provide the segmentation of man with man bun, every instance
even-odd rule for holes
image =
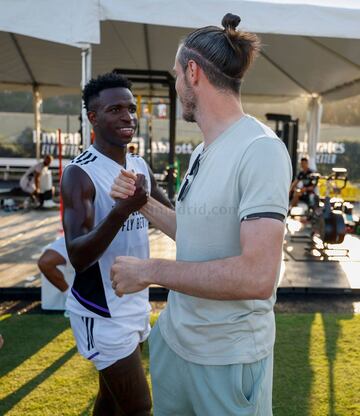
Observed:
[[[275,338],[275,322],[273,310],[281,260],[285,218],[288,210],[288,194],[291,181],[291,162],[285,146],[272,130],[244,111],[240,99],[240,88],[244,75],[258,53],[260,45],[256,35],[236,30],[241,18],[228,13],[222,20],[223,29],[211,25],[191,32],[180,45],[175,59],[176,89],[183,107],[184,120],[197,123],[205,139],[194,151],[176,201],[176,212],[167,209],[150,197],[140,211],[165,233],[176,241],[177,261],[154,259],[141,260],[130,257],[118,257],[112,268],[113,289],[120,296],[140,290],[154,283],[170,288],[167,306],[161,314],[149,340],[154,409],[155,416],[230,416],[235,415],[270,416],[272,412],[273,349]],[[116,198],[131,198],[136,189],[136,175],[128,171],[116,178],[111,195]]]

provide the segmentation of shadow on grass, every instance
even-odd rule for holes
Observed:
[[[34,355],[42,348],[49,343],[61,333],[69,327],[69,322],[63,316],[45,315],[22,315],[18,316],[13,316],[0,322],[0,333],[3,335],[5,342],[0,354],[0,378],[4,376],[9,372],[16,368],[26,360]]]
[[[329,399],[329,409],[328,416],[337,416],[336,410],[336,396],[335,385],[334,366],[337,356],[337,347],[338,339],[341,334],[341,321],[345,320],[349,320],[353,318],[353,307],[351,303],[351,312],[349,309],[349,315],[342,315],[334,320],[329,314],[323,314],[322,317],[323,325],[325,334],[326,352],[328,363],[328,385],[329,391],[328,395]]]
[[[310,351],[309,350],[312,324],[315,316],[313,313],[296,315],[290,314],[277,314],[277,338],[275,346],[274,375],[273,408],[274,416],[309,416],[309,402],[313,376],[313,372],[310,365],[309,360]]]
[[[341,321],[352,319],[354,315],[353,298],[341,299],[341,315],[337,313],[321,313],[323,306],[320,302],[324,303],[324,298],[319,296],[319,312],[312,306],[313,313],[283,314],[277,314],[277,337],[275,347],[274,378],[274,397],[273,404],[274,416],[312,416],[311,405],[314,375],[310,360],[311,333],[316,313],[321,314],[324,337],[326,358],[328,363],[328,377],[327,381],[328,391],[326,396],[328,400],[328,411],[327,416],[336,416],[336,394],[334,368],[334,364],[337,358],[338,342],[341,335]],[[327,302],[335,302],[336,298],[328,297]],[[306,303],[306,297],[303,302]]]
[[[20,388],[3,399],[0,405],[0,410],[1,414],[6,414],[10,410],[20,401],[29,394],[55,372],[70,359],[71,359],[77,350],[75,346],[69,350],[61,357],[40,373],[35,377],[25,384]]]

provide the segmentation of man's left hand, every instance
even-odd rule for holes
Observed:
[[[133,257],[120,256],[116,258],[111,270],[111,274],[112,286],[117,296],[120,296],[140,291],[149,286],[150,282],[147,281],[147,278],[150,274],[150,260],[146,259],[140,259]]]

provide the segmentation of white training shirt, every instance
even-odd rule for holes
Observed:
[[[123,225],[107,249],[96,263],[81,273],[76,273],[73,286],[69,294],[66,306],[69,311],[87,317],[126,317],[128,326],[138,327],[140,321],[145,323],[151,308],[148,299],[148,289],[136,293],[117,297],[111,285],[110,270],[117,256],[132,256],[145,259],[149,257],[148,222],[143,215],[138,212],[133,212]],[[110,196],[111,187],[115,178],[124,167],[101,153],[91,146],[68,165],[75,165],[84,170],[94,184],[96,194],[94,202],[95,214],[94,227],[106,217],[114,205],[114,201]],[[141,157],[127,153],[126,158],[126,169],[145,175],[148,183],[149,193],[151,184],[147,165]]]
[[[48,245],[46,246],[44,251],[48,249],[51,250],[55,251],[61,255],[66,261],[67,262],[69,262],[69,260],[66,248],[65,240],[64,236],[58,238],[57,239]]]
[[[58,289],[41,273],[41,297],[42,309],[47,310],[64,310],[69,290],[62,292]],[[71,287],[73,283],[75,272],[69,260],[66,248],[65,239],[64,237],[60,237],[44,248],[44,252],[47,250],[52,250],[56,252],[62,256],[67,263],[56,266],[63,275],[66,282]]]
[[[48,169],[44,165],[43,161],[42,161],[28,168],[24,175],[21,177],[20,182],[20,186],[22,190],[26,192],[31,193],[35,191],[35,173],[41,174],[44,168]]]

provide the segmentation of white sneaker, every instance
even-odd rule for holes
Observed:
[[[45,200],[43,203],[42,207],[45,208],[52,208],[60,206],[53,201],[53,200]]]

